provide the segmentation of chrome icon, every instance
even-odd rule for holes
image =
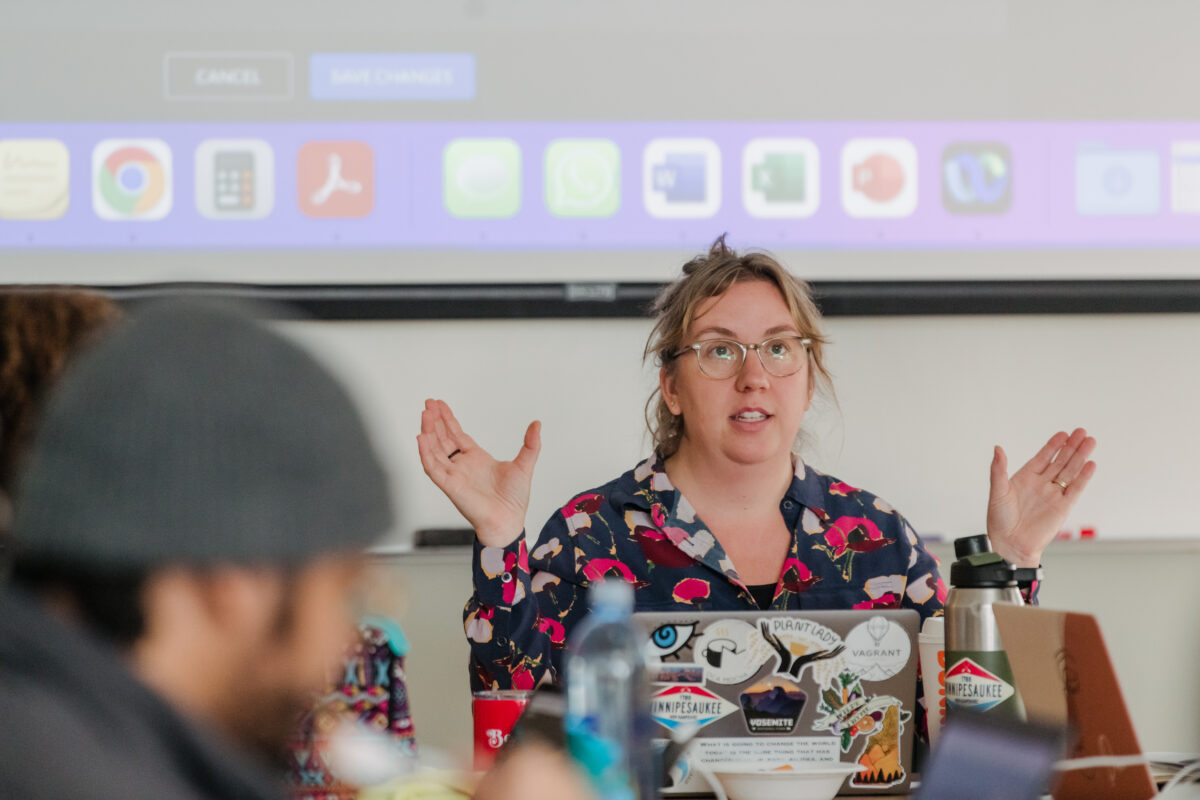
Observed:
[[[1008,146],[999,142],[956,142],[946,146],[942,156],[942,171],[943,205],[948,212],[959,214],[999,214],[1009,210],[1012,198],[1012,156]]]
[[[120,140],[109,139],[100,142],[93,151],[93,209],[98,216],[107,220],[138,220],[149,221],[161,219],[169,213],[172,205],[172,174],[171,151],[165,142],[155,139]]]

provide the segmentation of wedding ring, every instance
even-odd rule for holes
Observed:
[[[1064,481],[1056,478],[1051,480],[1050,483],[1054,484],[1060,487],[1065,491],[1069,487],[1069,482]]]
[[[447,460],[451,460],[458,454],[462,453],[462,449],[456,449],[447,456]]]

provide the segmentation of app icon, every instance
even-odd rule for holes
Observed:
[[[94,212],[103,219],[151,221],[165,218],[172,208],[172,162],[171,151],[165,142],[157,139],[106,139],[97,144],[92,153],[92,199]]]
[[[1008,146],[999,142],[956,142],[948,145],[942,153],[942,187],[943,205],[948,212],[959,214],[998,214],[1007,211],[1011,205],[1012,189],[1012,156]]]
[[[917,153],[914,145],[909,140],[889,138],[861,138],[849,140],[844,146],[841,155],[842,202],[845,212],[852,217],[905,217],[914,213],[917,203]]]
[[[550,143],[545,153],[545,187],[547,207],[552,214],[562,217],[609,217],[617,212],[620,202],[620,154],[616,143],[605,139],[558,139]]]
[[[521,202],[521,154],[518,144],[510,138],[491,139],[454,139],[444,150],[443,169],[444,203],[448,213],[461,218],[501,218],[512,217],[519,211]]]
[[[313,141],[302,145],[298,155],[298,202],[303,213],[311,217],[333,217],[346,218],[367,216],[373,210],[374,196],[373,186],[374,172],[373,151],[367,143],[359,141]]]
[[[1086,142],[1077,145],[1075,162],[1076,172],[1075,196],[1077,213],[1081,215],[1116,216],[1138,216],[1158,213],[1160,205],[1160,158],[1157,152],[1149,149],[1108,147],[1101,143]]]
[[[1171,209],[1172,213],[1189,214],[1200,214],[1200,141],[1176,141],[1171,143]]]
[[[721,198],[720,171],[720,152],[715,142],[705,139],[655,139],[648,143],[643,156],[643,191],[645,208],[653,216],[661,218],[703,218],[712,216],[719,210]]]
[[[814,143],[806,139],[754,139],[749,142],[743,152],[743,202],[746,209],[752,216],[766,218],[807,217],[815,213],[819,205],[819,169],[818,152]]]
[[[267,142],[257,139],[212,139],[201,142],[195,153],[195,193],[197,211],[209,219],[260,219],[269,215],[274,205],[274,161],[273,150]]]
[[[48,220],[64,216],[69,204],[69,153],[64,143],[54,139],[0,139],[0,218],[12,220]]]

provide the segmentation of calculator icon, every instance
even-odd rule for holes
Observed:
[[[258,219],[266,217],[272,211],[274,196],[274,153],[268,142],[256,139],[212,139],[203,141],[196,151],[195,173],[196,201],[198,211],[209,219]]]

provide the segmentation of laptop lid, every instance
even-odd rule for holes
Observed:
[[[758,763],[774,765],[838,761],[863,765],[864,770],[846,779],[842,792],[858,794],[906,792],[911,776],[918,652],[916,645],[918,614],[913,610],[798,611],[642,612],[634,615],[635,622],[647,633],[653,716],[658,734],[667,739],[676,731],[697,726],[696,738],[683,760],[676,766],[664,794],[696,794],[710,791],[695,766],[714,769],[723,763]]]
[[[1142,754],[1110,657],[1096,619],[1092,615],[1029,607],[995,605],[993,609],[1028,719],[1069,726],[1076,742],[1069,758]],[[1055,784],[1053,794],[1056,800],[1090,800],[1097,797],[1150,798],[1157,793],[1147,764],[1122,767],[1101,767],[1063,772]]]

